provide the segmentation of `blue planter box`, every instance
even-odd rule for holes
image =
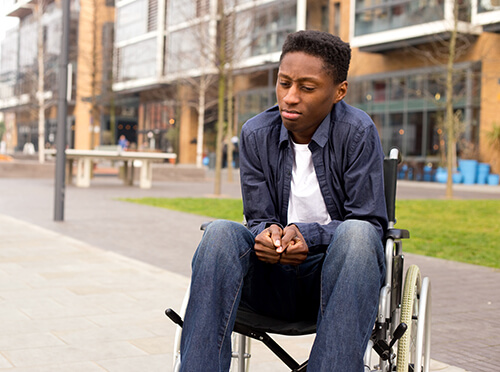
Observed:
[[[435,177],[436,182],[442,183],[446,183],[447,181],[447,171],[445,168],[439,167],[436,172]],[[458,184],[463,182],[463,175],[461,172],[457,172],[453,174],[452,179],[454,184]]]
[[[500,175],[496,174],[490,174],[488,177],[488,185],[496,186],[499,185],[500,181]]]
[[[463,175],[463,183],[466,184],[475,184],[477,179],[477,174],[478,162],[475,160],[468,160],[460,159],[459,162],[459,167],[460,171]]]
[[[486,184],[488,181],[488,177],[490,170],[490,165],[487,163],[479,163],[477,169],[477,183],[480,184]]]

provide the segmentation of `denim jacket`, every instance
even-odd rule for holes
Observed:
[[[305,239],[311,253],[325,250],[332,240],[335,231],[341,222],[350,219],[364,220],[370,222],[377,230],[382,238],[387,225],[387,219],[384,190],[383,173],[383,151],[376,127],[368,114],[341,101],[335,104],[331,112],[322,122],[315,132],[309,145],[314,166],[321,192],[332,221],[326,225],[315,223],[295,223]],[[249,229],[256,235],[273,223],[283,226],[287,225],[287,218],[293,161],[293,152],[288,132],[282,123],[278,106],[274,106],[246,122],[242,128],[240,144],[240,169],[244,214]]]

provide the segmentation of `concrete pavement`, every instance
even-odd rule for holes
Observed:
[[[0,370],[13,371],[120,371],[170,371],[174,326],[162,313],[167,306],[178,309],[189,280],[189,261],[200,237],[199,226],[207,218],[123,202],[119,197],[162,196],[206,196],[212,193],[212,182],[156,182],[150,190],[125,187],[116,179],[104,177],[96,180],[89,189],[66,188],[65,222],[53,222],[53,180],[0,179],[0,338]],[[407,264],[417,263],[425,276],[430,276],[433,287],[433,358],[442,362],[433,362],[432,371],[493,371],[500,363],[500,329],[498,317],[500,306],[500,273],[496,270],[407,254]],[[266,349],[254,341],[252,364],[257,371],[278,371],[285,370]],[[442,190],[433,188],[410,191],[416,185],[400,182],[399,197],[407,191],[410,197],[439,194]],[[311,338],[284,340],[300,359],[307,354]],[[496,188],[482,191],[464,190],[463,198],[499,198]],[[239,185],[223,183],[223,194],[239,198]]]

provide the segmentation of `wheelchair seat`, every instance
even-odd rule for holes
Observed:
[[[291,322],[259,314],[243,307],[239,307],[237,313],[234,331],[253,337],[250,333],[255,332],[261,332],[294,336],[312,334],[316,332],[316,320],[304,320]]]

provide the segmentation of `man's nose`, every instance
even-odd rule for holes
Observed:
[[[283,99],[285,103],[290,105],[293,104],[297,104],[300,100],[300,93],[296,85],[292,85],[287,91]]]

